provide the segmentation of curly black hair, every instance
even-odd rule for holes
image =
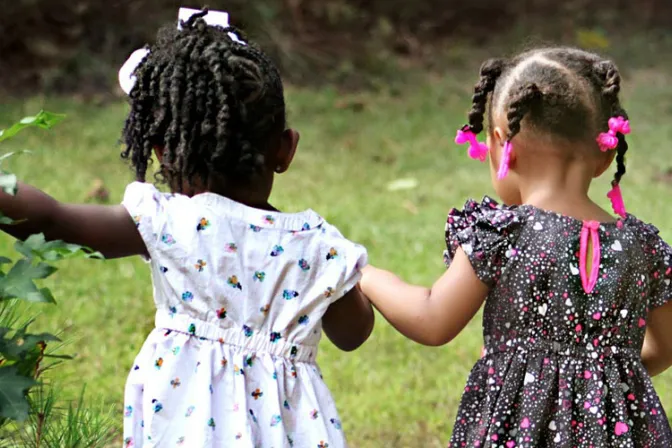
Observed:
[[[154,147],[162,148],[163,156],[157,178],[181,189],[183,181],[190,182],[197,178],[206,183],[214,176],[246,182],[264,167],[267,150],[273,136],[279,136],[286,126],[286,115],[283,86],[278,69],[265,53],[239,30],[233,27],[208,26],[203,18],[208,12],[204,9],[181,24],[181,30],[172,25],[159,30],[157,43],[149,47],[150,52],[134,72],[138,80],[129,94],[131,109],[124,128],[122,139],[126,146],[121,156],[130,161],[135,170],[137,180],[144,182]],[[234,33],[244,44],[232,38],[229,33]]]
[[[629,118],[619,99],[621,77],[619,71],[614,63],[596,54],[574,48],[554,47],[527,51],[509,60],[501,59],[489,59],[481,67],[479,82],[475,85],[471,111],[468,116],[468,128],[477,135],[483,130],[484,115],[488,113],[488,122],[491,127],[493,110],[505,110],[509,128],[507,140],[511,141],[520,131],[523,118],[526,125],[571,141],[595,140],[600,132],[608,131],[608,120],[612,117]],[[612,184],[617,185],[625,173],[625,157],[628,147],[624,134],[618,133],[617,168]]]

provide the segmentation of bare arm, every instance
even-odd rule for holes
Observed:
[[[90,248],[101,253],[107,258],[117,258],[135,255],[147,255],[147,249],[132,219],[122,205],[111,206],[62,204],[38,189],[23,183],[19,183],[17,194],[13,196],[0,190],[0,212],[17,222],[13,224],[0,225],[0,229],[18,239],[23,240],[35,233],[44,233],[47,240],[61,240]]]
[[[390,324],[407,337],[421,344],[433,346],[444,345],[457,336],[479,310],[488,293],[488,287],[478,279],[466,255],[459,248],[450,267],[434,284],[431,289],[407,284],[389,272],[369,266],[363,269],[364,274],[361,284],[363,291]]]
[[[327,336],[338,348],[344,351],[353,351],[363,344],[369,338],[374,326],[374,314],[372,306],[366,297],[357,286],[350,291],[342,298],[331,304],[323,318],[323,328]]]
[[[662,306],[656,308],[651,311],[647,318],[647,326],[643,348],[641,353],[642,361],[650,376],[655,376],[663,372],[672,365],[672,301]]]

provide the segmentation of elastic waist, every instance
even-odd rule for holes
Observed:
[[[298,344],[285,340],[281,333],[259,333],[248,327],[222,328],[212,323],[181,314],[172,314],[158,309],[155,319],[156,328],[182,333],[193,337],[239,348],[252,353],[267,353],[273,356],[285,358],[293,362],[314,363],[317,356],[317,346]]]
[[[516,352],[520,353],[535,352],[551,352],[561,356],[583,358],[587,358],[597,360],[617,356],[624,356],[640,359],[640,351],[634,348],[609,345],[605,346],[600,345],[599,340],[596,342],[585,342],[585,346],[571,343],[563,343],[546,339],[532,338],[524,339],[518,338],[509,340],[500,344],[486,344],[483,354],[483,357],[497,353]]]

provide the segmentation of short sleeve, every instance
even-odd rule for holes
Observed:
[[[652,254],[655,260],[653,267],[653,273],[650,275],[653,283],[652,288],[652,293],[649,300],[649,308],[652,309],[662,306],[672,299],[672,248],[658,236],[651,246]]]
[[[451,264],[458,249],[461,248],[468,258],[478,278],[491,289],[496,285],[505,269],[507,262],[515,253],[515,245],[522,227],[520,213],[518,209],[501,206],[495,201],[486,197],[481,203],[471,200],[467,202],[462,210],[454,209],[448,215],[445,232],[447,250],[444,253],[444,260],[447,266]]]
[[[361,269],[365,267],[368,263],[368,254],[365,247],[347,239],[334,227],[324,222],[325,228],[326,245],[329,247],[327,257],[332,259],[327,260],[328,264],[335,260],[336,264],[330,274],[334,276],[334,287],[330,299],[332,303],[340,299],[357,285],[362,276]]]
[[[148,183],[134,182],[127,186],[122,203],[134,221],[150,255],[154,252],[157,239],[163,235],[166,222],[164,214],[164,209],[165,195],[157,190],[155,186]]]

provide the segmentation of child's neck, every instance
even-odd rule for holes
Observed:
[[[258,209],[278,212],[278,210],[269,203],[271,188],[264,188],[264,185],[254,188],[229,185],[221,185],[211,184],[208,188],[201,191],[203,193],[208,192],[220,195],[250,207]]]

